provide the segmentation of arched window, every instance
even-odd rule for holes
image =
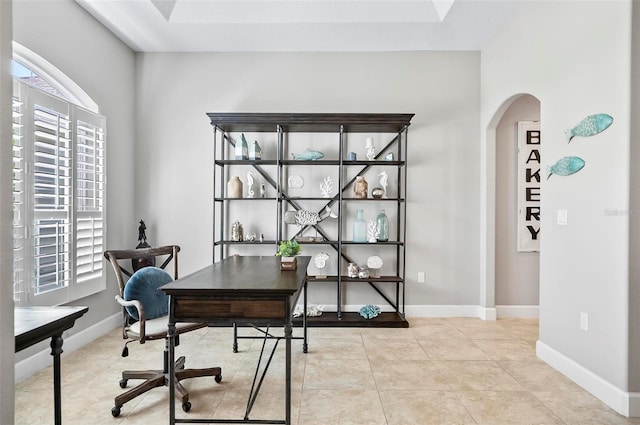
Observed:
[[[85,92],[63,73],[41,57],[14,42],[13,78],[13,134],[14,298],[17,305],[54,305],[83,297],[104,289],[105,283],[101,256],[104,247],[105,197],[106,118],[98,114],[98,106]]]

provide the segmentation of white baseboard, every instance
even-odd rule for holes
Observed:
[[[536,353],[538,357],[563,374],[606,404],[620,414],[629,417],[636,417],[640,416],[640,393],[632,393],[626,392],[615,386],[581,365],[538,340],[536,346]]]
[[[538,318],[538,306],[497,306],[494,308],[489,308],[476,305],[405,305],[405,313],[407,317],[473,317],[488,321],[494,321],[498,318]],[[362,305],[345,305],[341,310],[345,312],[358,312]],[[336,305],[321,305],[324,312],[336,312]],[[394,311],[393,307],[386,305],[380,305],[381,311],[385,312]],[[300,304],[299,308],[303,308]]]
[[[62,356],[75,351],[87,344],[116,328],[121,326],[121,314],[117,313],[86,329],[67,337],[63,333],[63,351]],[[52,365],[52,357],[50,349],[45,349],[15,364],[15,383],[19,382],[39,371],[47,367]]]

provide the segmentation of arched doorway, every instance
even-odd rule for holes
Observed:
[[[535,96],[522,93],[513,96],[503,102],[491,119],[487,127],[486,140],[486,160],[482,171],[486,184],[486,190],[484,194],[485,220],[482,238],[483,262],[483,282],[481,290],[481,298],[483,310],[482,319],[493,320],[497,317],[537,317],[539,289],[539,252],[518,252],[516,245],[517,217],[518,212],[517,191],[518,179],[517,175],[518,121],[540,121],[540,102]]]
[[[535,247],[529,247],[524,243],[518,244],[518,232],[521,239],[527,237],[531,243],[540,237],[539,190],[531,193],[532,204],[539,205],[535,211],[529,206],[530,214],[526,214],[524,202],[525,192],[519,184],[539,187],[541,175],[539,161],[534,153],[540,149],[540,144],[535,145],[535,151],[525,149],[518,155],[519,136],[526,137],[518,131],[520,122],[523,127],[529,123],[540,123],[540,101],[531,95],[523,95],[515,99],[504,112],[496,128],[495,229],[495,300],[497,317],[537,317],[539,298],[539,250]],[[531,165],[528,181],[519,181],[519,166]]]

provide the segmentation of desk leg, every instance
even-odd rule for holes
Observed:
[[[292,336],[292,324],[290,320],[284,327],[285,343],[286,350],[285,371],[286,375],[285,376],[285,424],[287,425],[291,425],[291,383],[292,379],[291,364],[292,360],[291,356]]]
[[[305,280],[303,288],[304,289],[303,302],[303,353],[307,353],[308,351],[307,327],[307,281]]]
[[[61,389],[61,359],[63,340],[61,334],[52,336],[51,342],[51,354],[53,357],[54,404],[55,418],[55,425],[61,425],[62,423]]]
[[[175,335],[176,329],[175,324],[169,322],[168,327],[168,341],[167,339],[169,356],[168,355],[169,371],[169,421],[170,425],[174,425],[176,417],[175,406]]]

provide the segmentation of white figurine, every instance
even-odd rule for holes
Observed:
[[[369,137],[366,140],[366,153],[367,159],[371,161],[375,160],[375,147],[373,143],[373,138]]]
[[[332,180],[330,176],[328,176],[320,183],[320,187],[321,193],[324,198],[328,198],[332,197],[333,188],[333,184]]]
[[[373,243],[377,242],[377,238],[379,234],[379,231],[378,226],[376,220],[371,219],[368,224],[367,235],[368,241],[369,243]]]
[[[247,174],[247,182],[248,198],[254,198],[255,196],[255,192],[253,188],[254,178],[253,179],[254,174],[250,170]]]
[[[383,191],[383,197],[386,198],[387,198],[387,192],[388,176],[386,172],[386,171],[383,170],[379,175],[380,177],[380,186],[382,187]]]

